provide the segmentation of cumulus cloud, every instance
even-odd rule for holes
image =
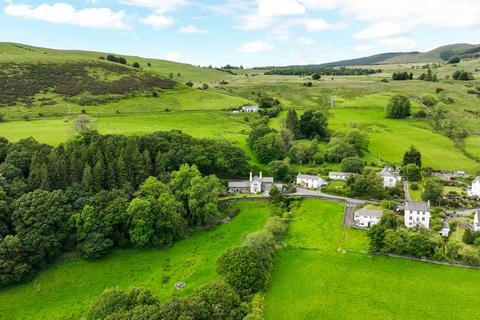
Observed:
[[[270,51],[274,49],[273,45],[267,42],[259,41],[254,41],[243,44],[238,49],[237,47],[237,52],[244,53],[254,53]]]
[[[206,34],[207,32],[206,30],[198,28],[193,25],[189,25],[185,26],[182,26],[179,31],[180,33],[191,34]]]
[[[389,22],[382,22],[372,25],[372,26],[361,31],[353,35],[354,38],[360,40],[381,38],[390,37],[394,37],[402,35],[406,33],[408,29],[403,25],[398,24]]]
[[[261,16],[276,16],[291,15],[304,14],[306,11],[306,7],[297,1],[293,0],[258,0],[258,14]]]
[[[172,18],[165,16],[156,14],[152,14],[148,16],[148,17],[140,19],[140,23],[141,21],[142,23],[150,26],[157,30],[159,30],[172,25],[174,24],[174,20]]]
[[[125,15],[124,11],[113,12],[110,8],[89,8],[78,10],[69,4],[63,3],[56,3],[52,5],[46,4],[42,4],[36,7],[22,4],[17,5],[10,3],[5,7],[5,12],[7,15],[34,19],[55,23],[60,23],[74,25],[84,27],[118,29],[128,29],[129,27],[124,21]]]
[[[181,62],[185,62],[190,60],[191,56],[187,55],[184,55],[176,52],[169,52],[164,55],[164,59],[172,61]]]
[[[158,13],[162,14],[167,12],[172,11],[187,4],[187,0],[118,0],[123,4],[134,6],[149,8],[155,9]]]

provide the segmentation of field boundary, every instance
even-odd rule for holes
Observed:
[[[383,256],[391,257],[395,258],[415,261],[434,264],[441,265],[459,267],[475,269],[480,269],[480,266],[469,265],[459,262],[453,262],[441,261],[433,260],[425,258],[420,258],[409,256],[390,253],[379,252],[373,251],[355,250],[351,249],[346,249],[346,252],[351,253],[357,253],[370,255]]]

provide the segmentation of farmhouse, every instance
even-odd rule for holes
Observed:
[[[429,229],[430,211],[430,202],[412,201],[406,201],[405,208],[404,225],[409,228],[422,227]]]
[[[296,181],[297,185],[303,186],[309,188],[317,189],[321,187],[322,186],[327,184],[325,180],[323,179],[318,175],[310,175],[306,174],[298,173]]]
[[[271,188],[274,184],[274,180],[273,177],[263,177],[261,172],[259,173],[259,177],[255,176],[255,177],[252,176],[252,172],[250,172],[249,180],[233,181],[228,181],[228,193],[249,193],[253,194],[260,193],[267,193]],[[279,185],[279,186],[281,190],[281,185]]]
[[[243,106],[241,110],[239,111],[242,112],[258,112],[260,108],[257,106]]]
[[[353,173],[343,172],[329,172],[329,178],[333,180],[348,180],[349,177],[353,175]]]
[[[475,196],[480,197],[480,175],[473,180],[471,188],[468,193],[471,196]]]
[[[476,210],[475,214],[474,214],[473,231],[480,231],[480,210]]]
[[[355,211],[354,217],[355,225],[359,227],[368,228],[378,223],[383,213],[383,211],[382,210],[378,210],[362,208],[360,209]]]
[[[386,188],[390,188],[395,187],[395,186],[399,181],[400,183],[402,179],[398,170],[387,166],[379,172],[378,173],[383,179],[383,186]]]

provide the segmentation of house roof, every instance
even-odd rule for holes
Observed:
[[[261,178],[256,176],[252,178],[252,181],[257,180],[261,182],[262,183],[274,183],[274,181],[273,177],[263,177]]]
[[[331,175],[344,176],[348,176],[353,175],[353,173],[347,172],[329,172],[329,176]]]
[[[429,212],[430,210],[430,206],[427,202],[419,201],[406,201],[406,204],[405,209],[416,211],[420,211]]]
[[[248,180],[245,180],[241,181],[228,181],[228,187],[231,188],[249,188],[250,186],[249,182]]]
[[[362,208],[360,209],[355,211],[355,214],[357,214],[361,216],[365,216],[381,218],[382,214],[383,214],[383,210],[379,210]]]
[[[316,175],[310,175],[306,174],[298,173],[297,178],[305,179],[316,180],[321,180],[320,176]]]
[[[396,178],[400,177],[400,175],[398,171],[390,167],[385,167],[379,172],[378,173],[379,175],[386,176],[391,176]]]

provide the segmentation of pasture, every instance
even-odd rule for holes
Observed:
[[[104,289],[117,286],[124,289],[135,286],[143,286],[149,288],[163,301],[177,295],[188,295],[195,287],[217,278],[215,267],[216,260],[222,251],[232,246],[238,245],[246,234],[262,229],[269,214],[268,202],[240,202],[233,204],[240,209],[240,213],[229,223],[193,233],[190,237],[178,242],[168,249],[134,249],[118,250],[98,261],[88,262],[78,257],[67,256],[63,257],[27,283],[0,289],[0,319],[78,319],[83,317],[93,297],[101,293]],[[186,287],[180,291],[174,290],[174,284],[178,281],[185,281]]]
[[[343,205],[317,200],[305,200],[295,214],[286,239],[287,247],[280,249],[266,295],[266,319],[468,319],[477,318],[478,309],[474,303],[480,291],[476,284],[480,279],[480,270],[436,265],[379,256],[372,256],[362,253],[350,253],[345,249],[363,250],[367,249],[367,239],[364,231],[342,228]]]

